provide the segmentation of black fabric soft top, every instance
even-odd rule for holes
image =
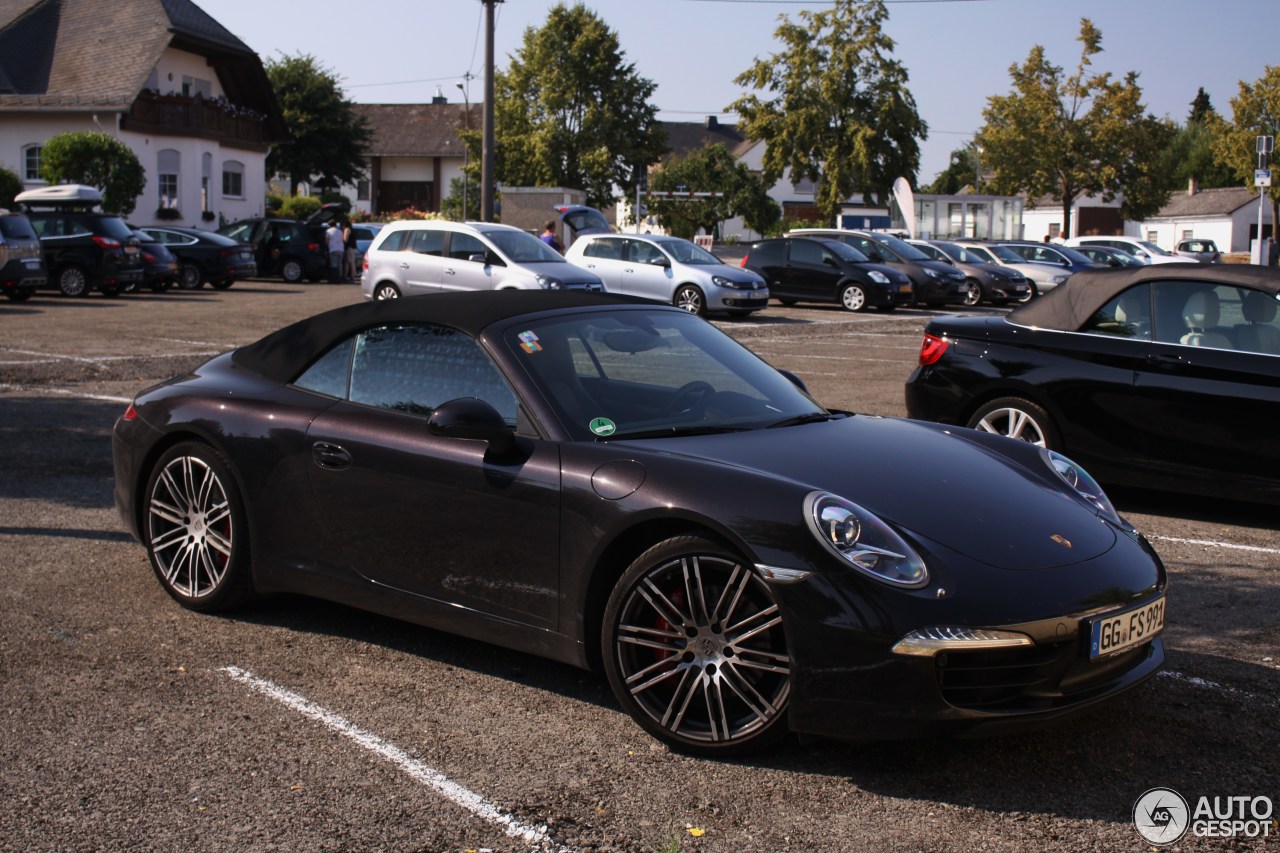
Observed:
[[[501,290],[425,295],[378,301],[367,301],[331,310],[289,325],[234,351],[232,361],[237,366],[277,382],[291,382],[315,359],[336,342],[363,329],[386,324],[422,322],[431,322],[455,328],[474,337],[493,323],[510,318],[556,310],[640,305],[661,309],[657,303],[617,295],[527,290]]]
[[[1239,264],[1209,265],[1194,263],[1162,264],[1128,268],[1091,270],[1076,273],[1050,292],[1009,313],[1005,320],[1020,326],[1068,331],[1078,330],[1101,308],[1121,292],[1137,284],[1161,280],[1184,281],[1198,281],[1251,288],[1275,297],[1280,293],[1280,270],[1261,266]]]

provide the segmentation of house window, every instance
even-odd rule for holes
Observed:
[[[244,172],[244,165],[236,161],[226,161],[223,166],[222,177],[222,193],[223,197],[244,198],[243,178]]]
[[[157,152],[157,174],[159,194],[159,208],[178,208],[180,166],[180,152],[170,149],[166,149]]]
[[[358,201],[368,201],[370,198],[370,181],[367,179],[359,179],[356,184]]]
[[[212,91],[211,81],[206,79],[196,78],[184,75],[182,79],[182,93],[186,96],[193,96],[198,94],[204,98],[210,98]]]
[[[41,181],[40,170],[42,155],[42,146],[33,144],[24,148],[23,153],[23,176],[25,181]]]

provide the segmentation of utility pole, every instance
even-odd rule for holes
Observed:
[[[468,168],[469,164],[469,148],[464,135],[463,202],[463,221],[468,221],[468,206],[469,184]],[[464,81],[460,81],[456,85],[461,91],[464,98],[464,128],[467,135],[469,135],[469,118],[470,112],[469,93],[468,89],[470,80],[473,76],[469,70],[464,75]]]
[[[481,221],[492,222],[494,217],[494,52],[495,9],[496,4],[504,0],[481,0],[485,7],[485,70],[483,124],[482,156]]]

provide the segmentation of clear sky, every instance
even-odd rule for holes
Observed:
[[[1215,108],[1229,119],[1239,81],[1256,82],[1268,64],[1280,64],[1280,29],[1271,0],[889,0],[887,31],[896,42],[895,55],[906,66],[920,115],[929,126],[929,137],[923,144],[919,182],[926,183],[947,166],[949,155],[980,128],[987,98],[1010,91],[1009,66],[1023,62],[1034,45],[1044,45],[1049,61],[1070,70],[1079,62],[1079,19],[1089,17],[1103,34],[1103,51],[1093,67],[1120,75],[1137,70],[1148,111],[1184,122],[1198,88],[1204,86]],[[484,47],[482,3],[478,0],[194,0],[265,59],[308,52],[338,76],[351,100],[363,103],[425,102],[440,89],[451,102],[463,101],[456,84],[469,71],[472,102],[483,98]],[[654,99],[664,121],[698,121],[712,114],[727,122],[736,118],[722,111],[743,92],[732,80],[755,61],[780,50],[774,34],[780,16],[831,5],[780,0],[598,0],[586,3],[618,34],[624,52],[639,74],[657,83]],[[507,0],[496,7],[495,63],[501,70],[521,46],[526,28],[542,26],[553,0]]]

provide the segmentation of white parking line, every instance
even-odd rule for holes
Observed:
[[[1147,538],[1168,542],[1195,545],[1269,554],[1280,554],[1280,549],[1258,546],[1243,545],[1213,540],[1206,540],[1171,537],[1155,535]]]
[[[23,393],[30,393],[74,397],[86,399],[123,403],[131,403],[133,398],[91,394],[68,389],[25,386],[0,383],[0,391],[11,391]]]
[[[1162,670],[1157,674],[1162,677],[1170,678],[1184,683],[1269,707],[1279,707],[1280,703],[1266,696],[1237,688],[1230,687],[1205,679],[1172,670]]]
[[[518,821],[480,796],[406,754],[403,750],[295,693],[235,666],[227,666],[220,670],[233,679],[350,739],[371,752],[389,761],[411,777],[476,816],[498,826],[509,836],[548,849],[564,850],[554,845],[546,826],[532,826]]]

